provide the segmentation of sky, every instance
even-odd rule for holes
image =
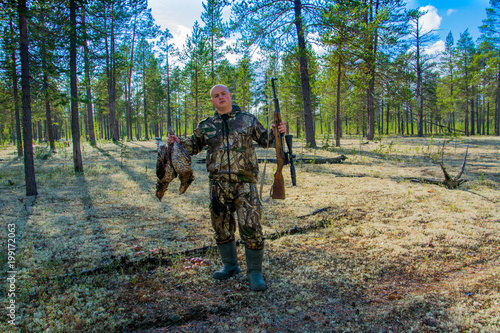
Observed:
[[[431,29],[435,29],[437,33],[441,38],[438,42],[430,47],[430,51],[440,51],[444,50],[444,43],[448,34],[452,32],[456,44],[462,34],[467,28],[475,42],[481,34],[479,28],[486,16],[486,8],[490,7],[489,0],[407,0],[407,8],[419,8],[427,10],[427,14],[422,19],[423,28]]]
[[[456,44],[461,34],[468,28],[473,39],[476,40],[481,35],[478,27],[482,24],[482,20],[486,18],[486,13],[485,9],[489,7],[489,0],[407,0],[407,8],[411,9],[422,8],[426,9],[428,13],[422,18],[423,29],[435,29],[438,34],[441,38],[436,44],[429,46],[428,52],[431,53],[438,51],[444,50],[444,42],[449,32],[452,32]],[[149,6],[152,10],[153,17],[162,30],[168,28],[173,36],[173,43],[181,50],[187,35],[191,33],[193,25],[197,20],[202,27],[201,14],[203,9],[201,0],[182,0],[182,2],[175,0],[148,0]],[[228,9],[225,16],[229,16]]]

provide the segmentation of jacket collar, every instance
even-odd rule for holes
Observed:
[[[240,112],[241,112],[241,108],[237,105],[232,105],[232,110],[228,113],[227,114],[228,118],[234,118],[237,113]],[[222,115],[215,111],[214,116],[214,118],[218,119],[222,119]]]

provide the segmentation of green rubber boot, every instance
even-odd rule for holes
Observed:
[[[221,270],[217,271],[213,274],[213,279],[225,280],[241,272],[240,271],[237,261],[237,252],[236,243],[233,239],[233,241],[227,243],[221,244],[217,244],[224,266]]]
[[[263,256],[264,250],[254,250],[245,248],[245,252],[247,265],[247,278],[250,284],[250,289],[254,291],[264,291],[267,287],[264,280],[262,276],[262,268]]]

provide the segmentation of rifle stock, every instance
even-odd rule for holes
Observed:
[[[279,132],[278,127],[281,122],[281,116],[279,106],[279,102],[276,96],[275,81],[277,79],[273,78],[271,79],[272,85],[273,95],[275,107],[274,116],[274,123],[275,125],[273,130],[275,138],[275,143],[277,162],[277,169],[274,175],[274,182],[272,188],[272,199],[285,199],[285,193],[284,180],[282,172],[284,163],[283,152],[283,138],[281,133]]]

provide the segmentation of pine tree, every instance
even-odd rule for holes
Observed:
[[[299,62],[299,71],[301,79],[301,85],[304,113],[303,111],[307,144],[312,147],[316,147],[313,112],[311,101],[311,87],[309,79],[310,75],[308,67],[307,50],[307,39],[308,25],[315,17],[319,18],[321,12],[313,1],[296,0],[292,1],[281,0],[277,1],[267,0],[251,1],[239,0],[234,2],[232,9],[234,17],[233,22],[234,26],[241,34],[241,38],[247,46],[254,44],[267,49],[276,49],[277,45],[290,45],[294,44],[298,46]],[[295,26],[295,34],[290,30],[290,26]]]
[[[381,53],[390,52],[390,48],[398,41],[398,35],[404,32],[402,12],[405,4],[400,0],[362,0],[363,6],[360,14],[363,15],[363,24],[364,22],[362,42],[364,43],[362,57],[364,64],[367,84],[366,93],[366,100],[367,132],[366,136],[368,140],[373,140],[375,132],[375,113],[374,104],[376,82],[379,69],[377,65]]]
[[[224,45],[225,29],[223,23],[222,12],[223,8],[227,5],[226,0],[208,0],[202,4],[204,11],[201,16],[202,21],[206,24],[203,30],[208,40],[207,41],[210,48],[209,52],[210,64],[210,72],[209,74],[211,87],[216,84],[216,70],[218,66],[223,58],[221,51],[221,47]]]
[[[83,166],[80,142],[80,129],[79,124],[78,101],[77,78],[77,23],[76,19],[77,13],[77,7],[76,0],[69,0],[70,20],[70,69],[71,107],[71,124],[73,147],[73,159],[75,172],[83,172]]]
[[[459,75],[461,75],[462,88],[465,94],[465,112],[464,117],[465,131],[465,135],[468,136],[471,134],[469,125],[470,119],[469,107],[470,97],[470,87],[472,80],[472,59],[475,51],[474,48],[475,48],[474,43],[467,28],[463,33],[460,34],[460,38],[457,43],[458,59],[458,64],[460,71]]]
[[[26,0],[18,0],[18,14],[20,37],[21,76],[22,96],[22,117],[23,133],[24,155],[24,164],[26,188],[26,196],[34,196],[38,195],[35,174],[33,151],[32,134],[30,83],[29,62],[28,29],[27,16],[30,14],[26,4]]]
[[[6,39],[5,43],[7,54],[9,54],[10,59],[5,62],[9,66],[6,71],[10,72],[10,78],[12,82],[12,94],[13,102],[11,103],[14,109],[15,135],[17,150],[17,157],[23,157],[23,143],[21,131],[21,121],[19,109],[18,78],[17,68],[16,49],[17,42],[16,41],[16,32],[14,26],[15,15],[16,13],[15,7],[16,3],[12,0],[4,4],[6,13],[8,16],[9,25],[5,30],[9,32],[5,35]]]
[[[483,21],[483,25],[479,28],[483,34],[482,38],[488,41],[490,45],[492,45],[497,54],[497,58],[500,58],[500,0],[490,0],[490,6],[492,7],[486,9],[487,18]],[[497,66],[498,71],[497,78],[497,83],[495,103],[495,114],[494,127],[495,135],[500,136],[500,66]]]
[[[250,112],[250,108],[252,103],[252,92],[251,90],[254,74],[253,66],[250,57],[247,52],[237,64],[237,81],[236,90],[233,98],[237,104],[241,107],[244,112]]]
[[[86,90],[87,119],[88,124],[87,128],[88,138],[91,145],[95,147],[96,145],[96,141],[94,125],[94,121],[91,84],[90,67],[89,47],[88,44],[89,37],[86,25],[85,7],[82,7],[81,11],[82,31],[83,36],[84,58],[85,75],[84,82]]]
[[[415,41],[415,55],[416,67],[415,65],[416,73],[416,93],[418,113],[417,118],[417,137],[424,137],[423,129],[424,115],[423,110],[424,102],[422,90],[423,70],[425,63],[425,59],[421,53],[423,48],[437,39],[434,30],[430,30],[423,26],[421,19],[427,12],[419,10],[410,10],[409,15],[410,19],[411,33]]]
[[[188,38],[184,50],[184,58],[187,59],[186,69],[189,74],[191,96],[194,101],[194,121],[193,126],[197,125],[203,115],[200,111],[209,107],[208,103],[202,101],[207,101],[206,97],[209,89],[207,79],[208,66],[209,62],[209,49],[207,46],[208,42],[197,20],[194,25],[192,34]]]
[[[447,123],[448,127],[448,131],[450,132],[455,130],[455,94],[454,90],[455,84],[455,59],[456,55],[453,35],[450,31],[446,38],[445,46],[445,50],[441,57],[441,68],[443,68],[443,79],[444,84],[448,86],[448,92],[447,97],[443,96],[443,104],[445,105],[445,109],[448,110],[448,119]]]
[[[323,34],[323,43],[331,48],[331,55],[328,60],[335,62],[336,72],[336,99],[335,134],[335,146],[339,147],[342,130],[341,111],[341,82],[343,75],[343,70],[346,66],[346,64],[352,56],[348,50],[360,49],[360,45],[356,45],[359,36],[361,17],[358,17],[360,12],[361,3],[356,1],[347,1],[338,3],[329,7],[325,13],[322,24],[327,28],[327,33]]]
[[[172,119],[171,96],[171,66],[173,58],[178,52],[175,46],[171,42],[173,37],[169,30],[165,29],[160,38],[159,45],[160,48],[163,52],[162,58],[165,60],[165,68],[167,83],[166,81],[167,95],[167,128],[172,128]]]

